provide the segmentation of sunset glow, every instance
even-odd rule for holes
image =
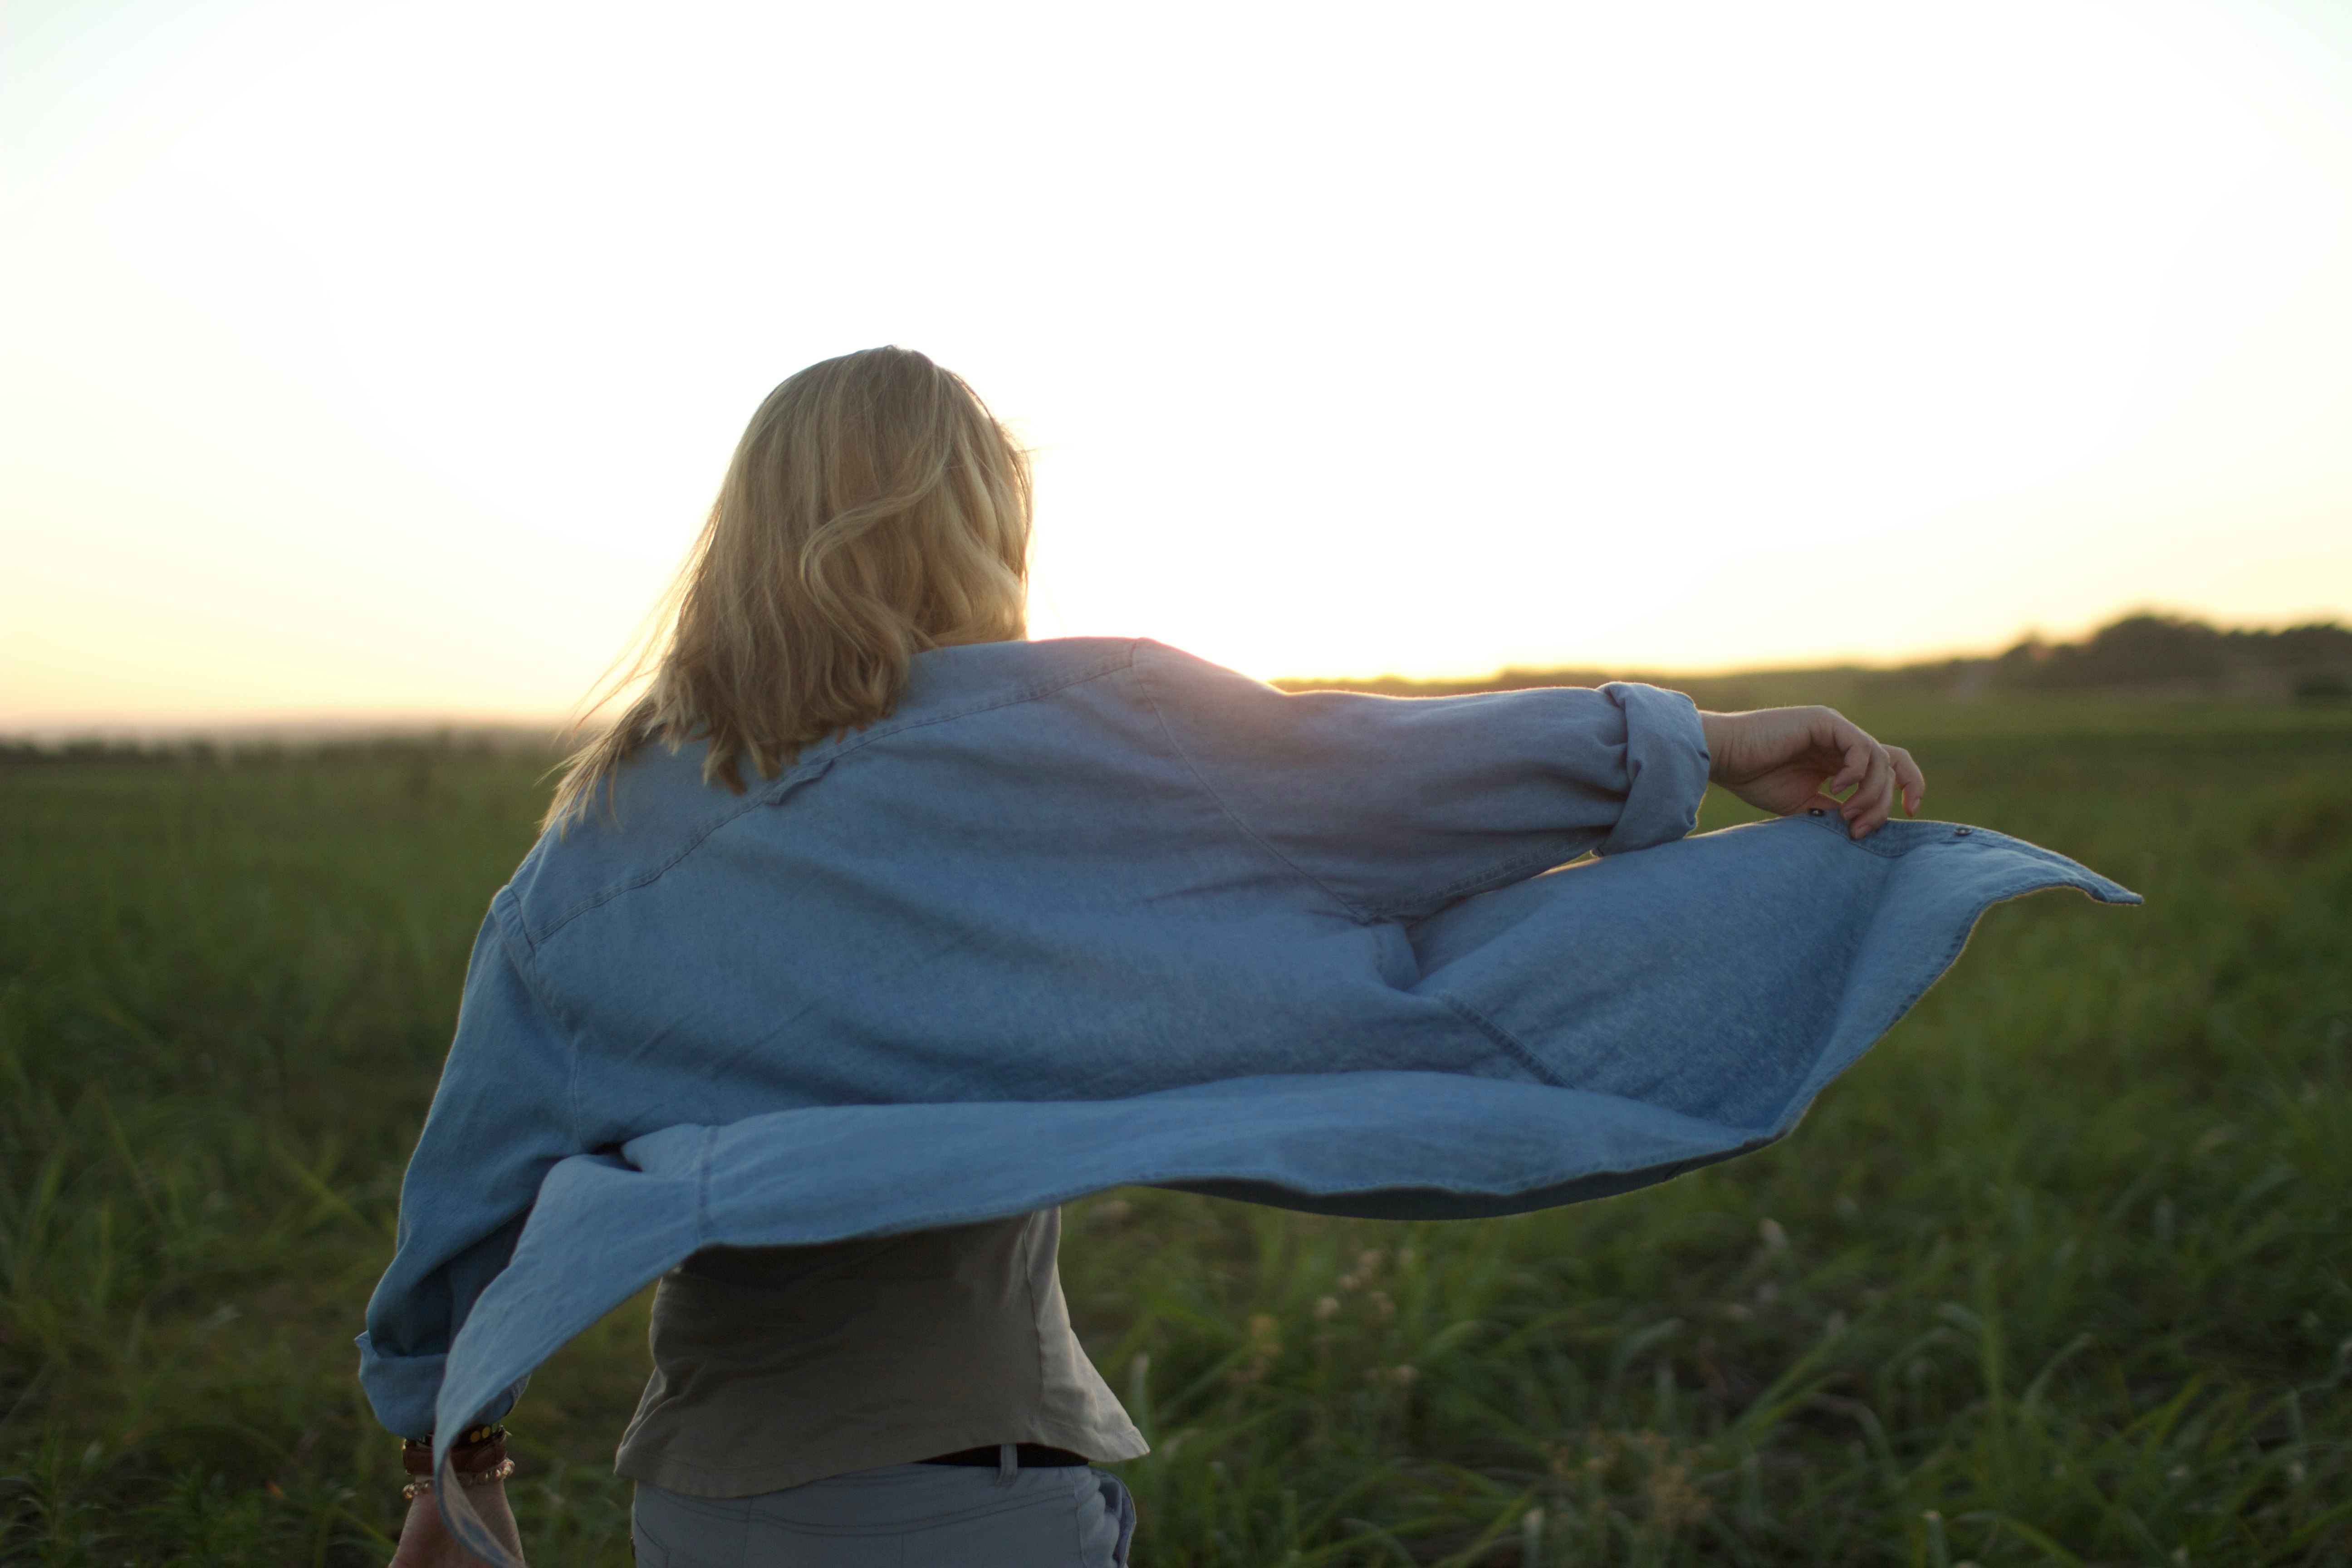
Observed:
[[[2142,604],[2264,625],[2352,613],[2352,11],[2316,4],[2049,0],[1964,6],[873,5],[153,3],[106,7],[48,0],[7,8],[0,314],[0,731],[346,717],[541,718],[564,711],[622,649],[695,528],[744,417],[773,382],[815,358],[896,341],[961,372],[1039,450],[1034,635],[1147,634],[1262,675],[1472,674],[1508,664],[1698,668],[1925,655],[2066,631]]]

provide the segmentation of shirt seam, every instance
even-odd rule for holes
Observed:
[[[705,1129],[698,1162],[696,1200],[694,1218],[695,1237],[695,1250],[698,1251],[708,1245],[710,1230],[709,1223],[710,1189],[715,1152],[720,1130],[715,1126]]]
[[[1391,919],[1418,919],[1463,898],[1514,883],[1574,861],[1586,853],[1595,853],[1616,829],[1631,802],[1633,780],[1631,763],[1632,719],[1624,702],[1612,689],[1625,683],[1611,682],[1590,688],[1566,687],[1538,688],[1527,692],[1495,695],[1532,695],[1534,691],[1587,691],[1606,698],[1626,728],[1625,758],[1626,789],[1620,798],[1618,818],[1605,829],[1567,828],[1550,835],[1546,848],[1521,853],[1433,889],[1424,909],[1420,903],[1394,902],[1382,906],[1381,913]]]
[[[1201,772],[1199,765],[1174,733],[1151,690],[1149,668],[1138,660],[1133,671],[1162,732],[1203,791],[1250,840],[1337,903],[1353,921],[1365,925],[1418,918],[1461,898],[1515,882],[1576,859],[1593,847],[1584,841],[1590,829],[1570,829],[1550,836],[1546,847],[1516,855],[1412,898],[1369,903],[1350,900],[1288,856],[1246,823]],[[1622,715],[1622,704],[1612,695],[1611,700]]]
[[[1481,871],[1459,879],[1434,890],[1433,898],[1439,907],[1465,896],[1487,890],[1570,863],[1590,850],[1590,846],[1579,847],[1576,841],[1589,830],[1578,829],[1554,834],[1551,847],[1514,857]],[[1382,906],[1381,913],[1395,917],[1402,915],[1407,906]]]
[[[1034,1214],[1023,1228],[1022,1244],[1024,1291],[1027,1300],[1032,1342],[1035,1358],[1031,1421],[1041,1425],[1045,1419],[1046,1357],[1044,1331],[1035,1289],[1035,1253],[1037,1226]]]
[[[807,763],[787,773],[781,788],[772,787],[739,804],[737,807],[690,837],[671,857],[646,872],[604,889],[554,917],[538,932],[535,942],[544,942],[574,921],[602,906],[660,879],[701,847],[710,837],[747,814],[769,805],[789,788],[824,770],[825,763]]]
[[[794,787],[823,773],[837,761],[878,742],[906,732],[1039,700],[1104,677],[1132,665],[1135,644],[1129,642],[1119,658],[1105,660],[1097,666],[1047,680],[1037,681],[1003,695],[944,714],[891,723],[887,720],[814,757],[807,756],[779,781],[750,795],[735,808],[688,838],[672,856],[646,872],[599,891],[553,917],[538,933],[535,942],[543,942],[567,925],[609,902],[656,881],[702,847],[709,839],[749,813],[777,803]]]
[[[492,910],[499,930],[501,952],[530,995],[558,1030],[569,1054],[564,1098],[572,1145],[582,1147],[580,1097],[581,1065],[583,1056],[578,1026],[544,985],[536,970],[536,946],[532,943],[510,883],[493,897]]]
[[[945,713],[921,718],[882,721],[835,743],[835,749],[824,756],[827,763],[882,740],[914,730],[958,721],[982,713],[1039,700],[1115,673],[1133,665],[1136,642],[1130,639],[1117,658],[1108,658],[1094,667],[1050,679],[1042,679],[1014,691]]]
[[[1465,1002],[1452,994],[1440,993],[1436,999],[1480,1032],[1547,1086],[1565,1089],[1571,1087],[1507,1030]]]
[[[1139,661],[1130,666],[1139,691],[1165,739],[1213,805],[1249,840],[1286,868],[1329,899],[1358,925],[1376,924],[1383,918],[1379,911],[1350,900],[1303,867],[1251,826],[1232,806],[1203,774],[1196,760],[1176,736],[1154,694],[1148,668]]]

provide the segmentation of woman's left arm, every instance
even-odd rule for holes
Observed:
[[[530,960],[507,893],[502,892],[479,933],[471,959],[455,1037],[426,1122],[403,1183],[395,1255],[371,1300],[360,1345],[362,1381],[380,1422],[403,1437],[430,1436],[447,1352],[482,1290],[506,1266],[548,1170],[580,1149],[571,1106],[575,1052],[572,1039],[530,984],[524,966]],[[495,1409],[460,1414],[463,1420],[498,1419],[521,1390],[519,1384]]]
[[[1588,852],[1614,855],[1675,840],[1691,830],[1707,783],[1708,755],[1696,709],[1685,696],[1631,682],[1418,700],[1334,691],[1290,695],[1166,647],[1140,644],[1134,668],[1170,738],[1227,812],[1254,837],[1322,887],[1358,918],[1417,918],[1464,896],[1514,882]]]

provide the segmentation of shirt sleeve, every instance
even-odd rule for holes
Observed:
[[[1633,682],[1418,700],[1343,692],[1288,693],[1149,641],[1138,646],[1134,668],[1169,736],[1202,782],[1240,826],[1361,918],[1416,919],[1461,898],[1517,880],[1592,851],[1608,856],[1680,839],[1694,828],[1710,763],[1696,708],[1687,697]]]
[[[546,1172],[578,1148],[570,1102],[575,1048],[527,981],[528,951],[507,893],[501,893],[478,938],[469,964],[456,1035],[418,1145],[403,1182],[395,1255],[371,1300],[359,1343],[362,1384],[380,1421],[396,1435],[430,1436],[447,1351],[482,1290],[507,1265]],[[519,1382],[477,1419],[501,1417],[523,1389]]]

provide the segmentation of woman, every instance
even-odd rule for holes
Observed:
[[[1406,1217],[1503,1214],[1628,1189],[1770,1142],[1939,974],[1986,904],[2050,885],[2133,897],[2064,859],[1990,833],[1888,820],[1925,789],[1912,759],[1822,708],[1701,715],[1685,698],[1633,683],[1424,700],[1279,692],[1152,643],[1023,640],[1031,493],[1024,456],[965,385],[919,354],[886,347],[810,366],[775,390],[751,419],[677,593],[675,625],[644,697],[571,763],[541,841],[495,900],[470,964],[457,1039],[404,1190],[400,1242],[360,1339],[364,1385],[418,1479],[397,1563],[518,1562],[497,1422],[546,1353],[656,1276],[654,1374],[618,1461],[636,1479],[640,1561],[799,1564],[1125,1563],[1133,1511],[1107,1463],[1144,1446],[1072,1338],[1054,1264],[1061,1201],[1120,1183],[1157,1183],[1319,1211]],[[1687,838],[1709,779],[1790,820]]]

